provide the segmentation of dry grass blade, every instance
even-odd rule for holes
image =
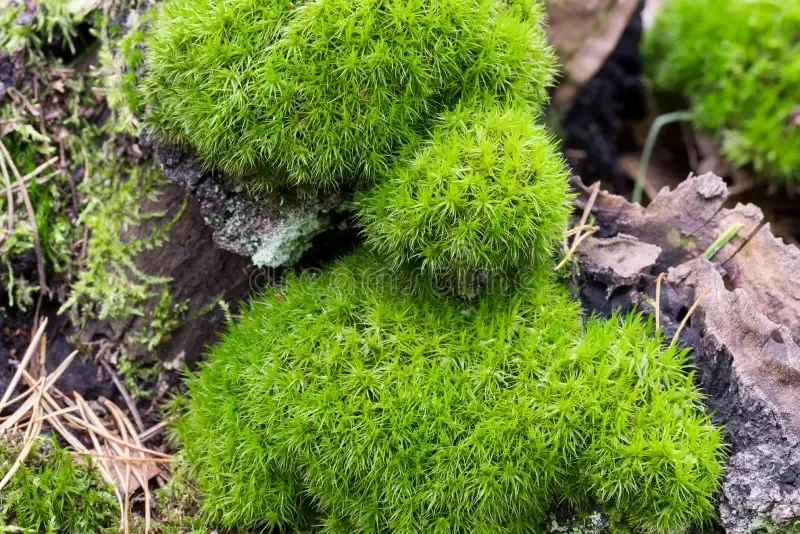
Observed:
[[[38,228],[36,221],[36,215],[34,210],[27,189],[21,186],[20,191],[27,210],[34,242],[34,247],[37,257],[37,268],[40,286],[40,295],[47,292],[46,277],[44,267],[44,258]],[[23,182],[23,178],[17,169],[4,143],[0,139],[0,149],[19,184]]]
[[[10,428],[33,408],[38,403],[39,399],[35,397],[31,397],[4,422],[0,427],[0,433]],[[78,353],[73,351],[51,375],[46,378],[44,385],[40,388],[44,396],[47,390],[51,388],[57,379],[60,377],[77,354]],[[34,388],[36,382],[23,368],[23,377],[27,374],[30,378],[30,382]]]
[[[24,445],[20,453],[5,476],[0,482],[0,492],[7,485],[26,459],[36,442],[35,438],[38,436],[42,428],[42,422],[36,421],[41,410],[41,404],[43,395],[49,382],[46,378],[46,347],[42,345],[39,361],[41,374],[38,383],[36,396],[31,398],[33,401],[31,420],[27,426],[24,437]],[[28,348],[28,352],[34,352],[38,341],[34,341]],[[9,395],[9,391],[14,391],[9,388],[4,396]],[[36,333],[41,335],[43,328]]]
[[[117,479],[122,478],[116,465],[112,462],[100,459],[100,465],[103,465],[109,477],[108,481],[113,487],[121,510],[120,524],[123,525],[126,519],[125,514],[124,502],[122,496],[119,491],[118,486],[111,473],[111,468],[113,468],[117,475]],[[76,397],[77,402],[82,416],[86,422],[88,433],[94,447],[98,454],[102,454],[103,450],[96,435],[90,427],[83,403],[81,402],[82,398]]]
[[[581,235],[577,237],[567,254],[562,260],[554,269],[554,272],[562,268],[569,260],[573,256],[575,252],[583,241],[595,232],[594,228],[586,233]]]
[[[122,382],[114,371],[104,359],[99,359],[100,363],[109,375],[120,393],[137,425],[138,430],[137,434],[145,431],[144,425],[140,415],[132,398]]]
[[[661,273],[658,277],[656,282],[655,303],[655,320],[656,330],[658,331],[660,327],[660,302],[661,284],[665,273]]]
[[[594,185],[588,201],[582,215],[578,226],[582,227],[586,226],[591,211],[599,193],[601,185],[601,181],[597,181]],[[575,236],[575,240],[577,240],[579,236]]]
[[[160,433],[164,429],[169,425],[170,421],[162,421],[154,426],[139,434],[140,443],[145,442],[151,439]]]
[[[7,224],[8,234],[12,233],[14,228],[14,200],[10,178],[5,162],[4,158],[0,155],[0,166],[5,184],[5,189],[7,200],[8,219]]]
[[[28,439],[20,454],[15,461],[0,483],[0,492],[8,483],[21,466],[25,459],[32,449],[35,443],[34,439]]]
[[[35,422],[39,422],[46,421],[59,416],[66,413],[71,413],[79,410],[79,407],[75,406],[76,407],[69,407],[65,408],[52,412],[46,414],[35,419]]]
[[[564,236],[567,237],[577,234],[581,233],[584,231],[592,231],[592,230],[596,231],[598,229],[592,225],[585,224],[576,227],[564,233]]]
[[[36,383],[24,392],[3,404],[2,408],[6,408],[24,400],[29,396],[36,391],[36,387],[41,383],[41,378],[35,382]],[[0,420],[7,420],[9,417],[1,417]]]
[[[125,456],[120,456],[103,454],[99,454],[92,452],[86,453],[93,458],[102,459],[121,461],[137,464],[138,463],[167,464],[175,460],[156,458]],[[71,454],[81,456],[85,454],[74,452]]]
[[[681,323],[672,340],[671,345],[674,345],[677,341],[681,332],[696,309],[699,305],[702,300],[706,297],[711,290],[710,286],[700,295],[689,310]]]
[[[47,318],[45,318],[39,328],[36,332],[25,353],[11,381],[0,402],[0,411],[9,404],[7,402],[17,385],[25,369],[28,365],[44,333],[47,323]]]
[[[111,412],[117,425],[122,433],[123,439],[128,440],[128,434],[135,445],[141,447],[136,430],[131,422],[119,408],[113,402],[106,400],[104,404]],[[150,508],[151,502],[151,497],[148,483],[149,479],[147,475],[146,464],[140,471],[134,471],[134,475],[138,480],[144,492],[145,500],[145,534],[149,534],[151,519],[151,512]],[[139,450],[139,456],[144,459],[144,454]],[[126,462],[128,468],[130,468],[130,463]],[[126,453],[125,458],[131,455]]]
[[[115,404],[107,399],[104,404],[111,411],[117,424],[122,430],[126,429],[135,445],[141,447],[142,445],[131,420],[126,417],[124,412]],[[150,533],[150,503],[151,499],[149,481],[147,474],[147,465],[143,465],[141,472],[141,478],[140,483],[144,492],[144,530],[145,534]],[[144,453],[140,451],[139,456],[143,459],[145,459]]]

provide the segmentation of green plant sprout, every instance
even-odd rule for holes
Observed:
[[[668,125],[673,123],[685,121],[693,121],[695,114],[691,112],[682,111],[678,112],[668,113],[660,116],[654,121],[648,133],[641,159],[639,170],[632,194],[631,199],[633,203],[641,203],[643,190],[646,179],[647,170],[655,145],[658,135],[663,128]]]
[[[745,226],[741,223],[736,223],[732,225],[711,244],[706,250],[703,255],[707,260],[711,260],[715,255],[741,231]]]
[[[714,135],[721,144],[722,154],[737,166],[750,166],[764,178],[774,178],[786,184],[796,184],[800,175],[800,123],[797,118],[800,99],[800,41],[796,38],[800,23],[800,4],[795,1],[749,0],[667,0],[660,10],[653,27],[646,34],[643,48],[647,67],[656,89],[680,94],[690,101],[696,126]]]

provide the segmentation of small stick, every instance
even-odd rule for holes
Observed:
[[[661,284],[665,273],[661,273],[658,277],[656,282],[655,305],[655,317],[656,331],[658,331],[660,327],[660,300]]]
[[[707,288],[694,303],[684,318],[675,334],[671,343],[671,346],[676,343],[682,330],[685,326],[687,324],[688,320],[694,312],[700,303],[707,295],[711,290],[711,288]]]
[[[142,419],[134,402],[124,385],[110,366],[102,357],[99,361],[111,378],[121,395],[133,418],[140,433],[145,431]]]

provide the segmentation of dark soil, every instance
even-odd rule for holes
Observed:
[[[641,80],[642,62],[639,45],[642,37],[642,12],[645,1],[641,1],[628,26],[624,31],[617,46],[593,80],[582,88],[563,123],[564,147],[568,161],[574,173],[580,176],[587,185],[600,180],[612,186],[615,193],[621,194],[630,188],[630,178],[619,162],[621,152],[637,149],[632,130],[632,122],[644,119],[647,113],[647,92]]]

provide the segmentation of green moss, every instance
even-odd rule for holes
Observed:
[[[85,264],[72,288],[71,296],[61,309],[76,308],[80,317],[118,320],[133,316],[146,316],[149,302],[164,299],[163,291],[172,278],[149,275],[139,270],[134,263],[136,256],[144,250],[160,246],[168,237],[171,226],[181,215],[183,210],[170,219],[162,212],[148,211],[142,207],[144,200],[157,200],[163,178],[152,161],[139,166],[127,164],[112,154],[112,146],[107,146],[104,153],[107,158],[96,177],[81,184],[89,203],[83,210],[79,222],[89,228],[88,254]],[[156,226],[152,234],[138,239],[126,239],[124,233],[150,219],[163,219],[163,223]],[[173,303],[169,305],[181,307],[181,303]]]
[[[438,113],[467,94],[488,93],[495,99],[539,106],[546,100],[546,87],[551,83],[554,55],[545,45],[541,4],[533,0],[328,0],[296,4],[287,0],[173,0],[166,3],[157,17],[148,45],[148,75],[142,88],[155,131],[171,140],[193,147],[205,162],[234,175],[254,179],[272,187],[285,184],[322,188],[361,178],[371,180],[385,171],[405,145],[427,135],[426,130]]]
[[[100,18],[96,24],[100,29],[102,46],[99,55],[105,98],[112,111],[113,117],[109,124],[114,131],[138,135],[142,127],[141,118],[144,112],[144,104],[138,89],[145,67],[145,39],[152,23],[153,10],[141,12],[131,9],[126,21],[127,31],[122,36],[118,25],[109,24],[108,18]]]
[[[564,498],[578,506],[598,503],[619,513],[645,532],[675,531],[710,517],[721,468],[722,437],[701,412],[700,396],[686,371],[686,355],[648,335],[652,327],[634,316],[581,324],[579,305],[571,300],[566,288],[554,282],[548,266],[470,302],[442,299],[435,291],[382,268],[372,256],[357,253],[315,278],[296,277],[253,302],[189,383],[192,402],[177,426],[194,480],[202,494],[201,512],[221,525],[255,527],[259,525],[295,527],[324,522],[326,532],[519,532],[535,528],[554,499]]]
[[[644,47],[646,61],[657,88],[682,94],[691,101],[697,125],[717,136],[721,143],[723,154],[737,165],[752,165],[758,173],[796,184],[800,175],[800,126],[796,120],[800,98],[800,5],[797,1],[751,0],[668,0],[659,13],[654,26],[647,34]]]
[[[35,4],[33,20],[28,24],[20,24],[16,22],[19,15],[26,11],[26,2],[19,2],[11,6],[3,5],[0,11],[0,49],[13,54],[17,49],[31,47],[39,50],[44,44],[51,45],[57,42],[63,42],[74,54],[75,50],[73,39],[76,35],[76,26],[80,19],[79,15],[70,9],[70,3],[66,0],[38,0]]]
[[[369,245],[398,266],[413,265],[440,279],[455,279],[465,284],[481,273],[510,273],[539,264],[549,263],[565,228],[572,209],[565,165],[546,129],[535,124],[536,118],[528,108],[490,108],[486,111],[477,111],[481,106],[471,103],[446,113],[433,130],[431,140],[415,153],[411,161],[396,164],[387,179],[360,198],[360,219]]]
[[[82,229],[75,224],[76,201],[70,179],[83,163],[83,149],[99,139],[98,129],[93,124],[97,104],[85,75],[64,67],[60,58],[49,56],[45,45],[55,46],[72,33],[72,25],[78,22],[77,17],[65,14],[63,2],[51,1],[37,4],[33,24],[19,24],[15,22],[23,7],[12,6],[0,11],[0,49],[17,50],[22,56],[24,67],[21,77],[0,102],[1,137],[21,175],[25,176],[47,160],[56,157],[57,163],[28,184],[27,188],[35,215],[35,221],[30,220],[22,202],[16,205],[13,221],[9,221],[8,201],[5,192],[0,197],[0,283],[10,305],[24,309],[31,306],[40,287],[37,274],[15,273],[13,268],[24,257],[34,258],[34,228],[38,231],[47,277],[70,281],[81,262],[74,244],[82,239]],[[44,105],[45,120],[31,111],[33,104]],[[61,144],[64,148],[65,172],[56,172],[59,164]],[[14,174],[9,170],[11,184],[17,184]],[[5,190],[6,184],[0,178],[0,186]],[[7,234],[8,223],[14,230]],[[14,196],[21,201],[19,192]]]
[[[0,494],[0,528],[4,532],[38,532],[52,534],[94,533],[99,534],[117,532],[120,512],[113,488],[109,487],[90,466],[74,463],[68,451],[59,447],[55,438],[48,440],[41,438],[37,443],[31,454]],[[21,444],[7,437],[0,445],[0,477],[6,473],[18,455]]]

